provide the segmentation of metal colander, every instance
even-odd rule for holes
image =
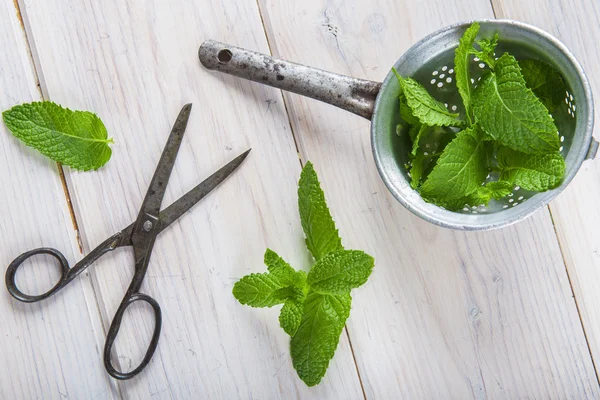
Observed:
[[[592,137],[594,115],[591,91],[586,77],[580,65],[566,47],[555,38],[541,30],[523,23],[507,20],[479,20],[481,27],[479,37],[490,37],[497,33],[501,39],[495,53],[509,52],[518,59],[539,59],[553,66],[562,76],[566,85],[564,102],[552,115],[558,128],[561,144],[561,151],[566,161],[565,178],[559,187],[543,193],[529,192],[517,186],[508,197],[499,201],[492,200],[488,206],[466,207],[457,212],[451,212],[424,201],[417,192],[410,187],[409,162],[408,155],[412,146],[407,134],[396,134],[396,128],[400,122],[398,93],[400,89],[395,75],[390,71],[382,84],[340,75],[281,60],[214,41],[207,41],[200,47],[199,57],[205,67],[311,97],[337,106],[372,120],[371,135],[374,158],[381,177],[393,196],[409,210],[423,219],[441,226],[462,230],[480,230],[502,227],[522,220],[544,206],[569,184],[584,160],[595,156],[599,144]],[[394,65],[401,75],[413,77],[426,87],[433,96],[447,105],[448,109],[465,115],[462,101],[455,86],[454,52],[464,32],[473,22],[468,22],[447,27],[428,36],[411,47]],[[472,59],[472,77],[474,85],[488,69],[480,60]],[[424,143],[426,150],[435,152],[439,144],[433,141]],[[487,180],[495,180],[496,176],[490,175]]]

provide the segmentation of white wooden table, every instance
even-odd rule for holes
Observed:
[[[102,118],[115,141],[113,159],[98,172],[79,173],[56,165],[13,138],[1,125],[0,265],[6,266],[20,252],[43,245],[60,248],[71,262],[134,219],[173,121],[184,102],[195,105],[164,203],[169,204],[226,161],[251,146],[254,150],[239,171],[158,239],[143,289],[161,304],[164,317],[161,340],[150,366],[138,377],[121,383],[108,378],[101,363],[105,332],[132,276],[132,253],[122,249],[104,257],[58,295],[37,305],[20,304],[0,289],[0,399],[277,399],[313,398],[368,399],[427,398],[570,399],[599,398],[600,328],[600,160],[586,162],[569,188],[546,208],[518,225],[492,232],[466,233],[442,229],[419,220],[394,201],[379,178],[370,151],[368,121],[324,104],[202,69],[196,55],[202,41],[211,38],[340,73],[381,81],[394,61],[416,40],[450,23],[477,18],[511,18],[537,25],[561,39],[583,63],[596,95],[600,99],[600,3],[596,0],[369,0],[223,0],[81,0],[1,0],[0,5],[0,109],[43,98],[76,109],[93,110]],[[279,328],[276,309],[255,310],[239,305],[230,293],[234,281],[249,272],[263,272],[262,255],[268,245],[300,269],[311,266],[297,215],[296,184],[303,160],[315,163],[346,247],[363,249],[376,257],[376,267],[367,285],[355,291],[351,316],[327,375],[319,386],[308,389],[297,377],[290,363],[287,335]],[[116,347],[124,367],[140,360],[153,327],[149,310],[140,304],[127,314]],[[30,290],[42,290],[56,273],[39,260],[19,280]]]

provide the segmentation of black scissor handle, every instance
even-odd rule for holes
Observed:
[[[115,315],[108,332],[104,349],[104,366],[108,373],[115,379],[124,380],[132,378],[143,370],[149,363],[157,347],[162,325],[162,318],[161,309],[158,303],[151,297],[145,294],[137,293],[130,296],[126,297],[120,305]],[[144,301],[151,305],[153,309],[155,317],[155,322],[154,331],[149,346],[143,359],[139,365],[134,370],[127,372],[118,371],[112,364],[111,357],[111,350],[117,335],[119,331],[124,313],[128,307],[136,301]]]
[[[49,297],[66,285],[69,281],[69,274],[70,268],[68,262],[62,253],[56,249],[43,247],[28,251],[15,258],[8,267],[5,276],[5,282],[9,293],[18,300],[29,303],[40,301]],[[17,286],[15,279],[18,268],[29,258],[39,254],[49,254],[58,260],[61,268],[61,276],[57,283],[52,288],[46,292],[38,295],[31,295],[23,293]]]

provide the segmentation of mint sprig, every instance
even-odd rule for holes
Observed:
[[[426,200],[452,211],[459,210],[466,206],[486,205],[493,200],[500,200],[510,194],[516,185],[531,191],[543,191],[553,189],[561,183],[565,172],[564,157],[559,153],[560,145],[558,131],[550,112],[564,105],[565,84],[559,73],[549,65],[537,60],[517,60],[508,52],[496,57],[500,37],[496,34],[489,38],[478,38],[480,25],[476,22],[466,29],[455,51],[454,67],[456,86],[464,105],[465,121],[461,120],[458,114],[449,112],[446,106],[434,98],[414,79],[400,76],[394,68],[401,89],[399,95],[401,121],[397,129],[399,137],[407,133],[412,144],[408,156],[410,161],[406,165],[410,175],[410,185]],[[474,60],[486,63],[491,69],[477,82],[471,82],[471,70]]]
[[[298,203],[301,222],[306,238],[306,245],[316,261],[308,274],[294,269],[272,250],[267,249],[263,258],[269,272],[250,274],[240,279],[233,287],[233,295],[240,303],[254,307],[271,307],[283,303],[279,317],[280,327],[291,336],[290,349],[293,366],[302,380],[310,387],[319,383],[325,374],[330,361],[333,357],[351,308],[351,290],[364,284],[370,275],[374,266],[374,259],[360,250],[344,250],[337,229],[327,206],[324,195],[312,163],[308,162],[301,172],[298,191]]]
[[[531,90],[527,88],[517,60],[512,56],[506,53],[497,60],[493,72],[488,73],[482,80],[474,92],[473,96],[475,120],[495,139],[502,144],[522,152],[530,154],[542,154],[558,150],[560,146],[558,131],[552,118],[545,107]]]
[[[12,134],[27,145],[36,149],[53,160],[76,169],[85,171],[98,169],[106,163],[111,157],[111,148],[107,145],[114,142],[108,138],[106,128],[102,122],[95,114],[85,111],[73,111],[51,102],[34,102],[16,106],[3,112],[3,121]]]

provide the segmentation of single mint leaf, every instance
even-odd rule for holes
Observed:
[[[289,299],[285,301],[285,302],[280,312],[279,318],[280,326],[288,335],[293,336],[296,332],[301,323],[303,307],[303,302],[299,302],[293,299]]]
[[[307,290],[306,281],[306,272],[295,270],[272,250],[267,249],[264,256],[264,261],[267,266],[269,272],[265,273],[254,273],[246,276],[236,282],[233,288],[233,296],[242,304],[254,307],[271,307],[275,305],[284,303],[286,300],[291,299],[302,304]]]
[[[563,178],[565,171],[565,163],[564,159],[560,153],[556,152],[540,155],[530,155],[519,152],[503,147],[498,151],[497,155],[500,171],[500,179],[505,180],[520,186],[526,190],[535,191],[545,191],[553,188],[559,185]]]
[[[516,59],[507,52],[496,61],[494,72],[488,73],[481,81],[473,94],[473,103],[475,119],[485,131],[502,144],[511,148],[525,153],[536,154],[542,154],[559,150],[560,144],[557,129],[548,111],[531,90],[527,88]]]
[[[552,112],[561,105],[564,100],[566,86],[560,74],[553,67],[546,63],[541,61],[528,59],[519,61],[519,65],[521,69],[526,84],[533,92],[550,112]]]
[[[3,112],[3,120],[9,130],[19,139],[27,145],[36,149],[53,160],[76,169],[85,171],[100,168],[111,158],[111,149],[108,145],[113,140],[107,138],[107,132],[103,123],[95,114],[84,111],[73,111],[51,102],[34,102],[16,106]]]
[[[415,125],[420,124],[419,120],[413,115],[411,110],[407,103],[406,97],[401,90],[399,97],[400,111],[400,116],[402,120],[410,125]]]
[[[458,114],[449,112],[443,104],[433,98],[422,85],[412,78],[402,78],[394,68],[393,70],[398,79],[402,92],[406,99],[407,104],[411,110],[413,115],[418,119],[420,123],[431,126],[464,126],[464,121],[458,119]]]
[[[264,262],[270,274],[277,279],[282,286],[293,285],[301,287],[305,286],[306,282],[306,273],[303,271],[296,271],[276,253],[272,249],[267,249],[264,256]]]
[[[420,185],[421,179],[423,175],[425,165],[425,161],[427,156],[424,155],[423,151],[419,151],[416,155],[412,160],[412,165],[410,169],[410,174],[411,180],[410,184],[413,189],[417,189]]]
[[[487,182],[484,186],[480,186],[477,190],[466,198],[466,204],[473,206],[482,205],[482,204],[487,206],[492,198],[498,200],[506,196],[512,192],[514,185],[509,182],[505,181],[495,181],[491,182]]]
[[[487,162],[487,152],[484,143],[484,135],[480,128],[476,126],[465,129],[457,134],[455,139],[446,146],[436,165],[422,185],[420,193],[426,199],[439,205],[461,199],[476,191],[486,178],[488,173]]]
[[[374,266],[374,259],[366,253],[356,250],[341,250],[328,254],[317,262],[311,269],[307,278],[307,283],[313,291],[325,294],[336,294],[345,293],[364,284],[370,275]]]
[[[322,294],[315,292],[309,292],[304,303],[303,313],[300,324],[290,343],[291,356],[293,365],[301,379],[309,386],[316,386],[325,374],[330,361],[333,357],[350,311],[351,305],[351,297],[349,293],[339,294]]]
[[[417,153],[417,151],[419,147],[419,143],[422,137],[427,131],[430,127],[426,125],[421,124],[418,128],[418,132],[413,140],[413,145],[411,153],[414,157]]]
[[[271,307],[278,304],[282,304],[291,294],[291,291],[281,284],[278,279],[271,274],[267,273],[253,273],[242,278],[233,286],[233,296],[242,304],[254,307]]]
[[[480,28],[479,23],[474,22],[465,32],[459,42],[459,44],[455,51],[455,57],[454,61],[455,65],[455,70],[456,84],[466,110],[467,119],[470,124],[473,120],[472,105],[472,92],[473,88],[470,79],[470,55],[473,49],[473,44]]]
[[[483,187],[489,191],[490,196],[496,200],[499,200],[509,195],[513,191],[514,185],[508,181],[504,181],[500,180],[502,181],[497,181],[489,182]]]
[[[408,132],[409,136],[411,140],[411,143],[415,143],[415,142],[417,139],[420,129],[422,125],[420,123],[416,123],[418,124],[410,125]]]
[[[315,259],[318,260],[329,253],[338,250],[343,249],[339,235],[326,203],[317,175],[311,162],[307,162],[302,171],[299,183],[298,196],[299,211],[302,225],[306,238],[306,244]]]

